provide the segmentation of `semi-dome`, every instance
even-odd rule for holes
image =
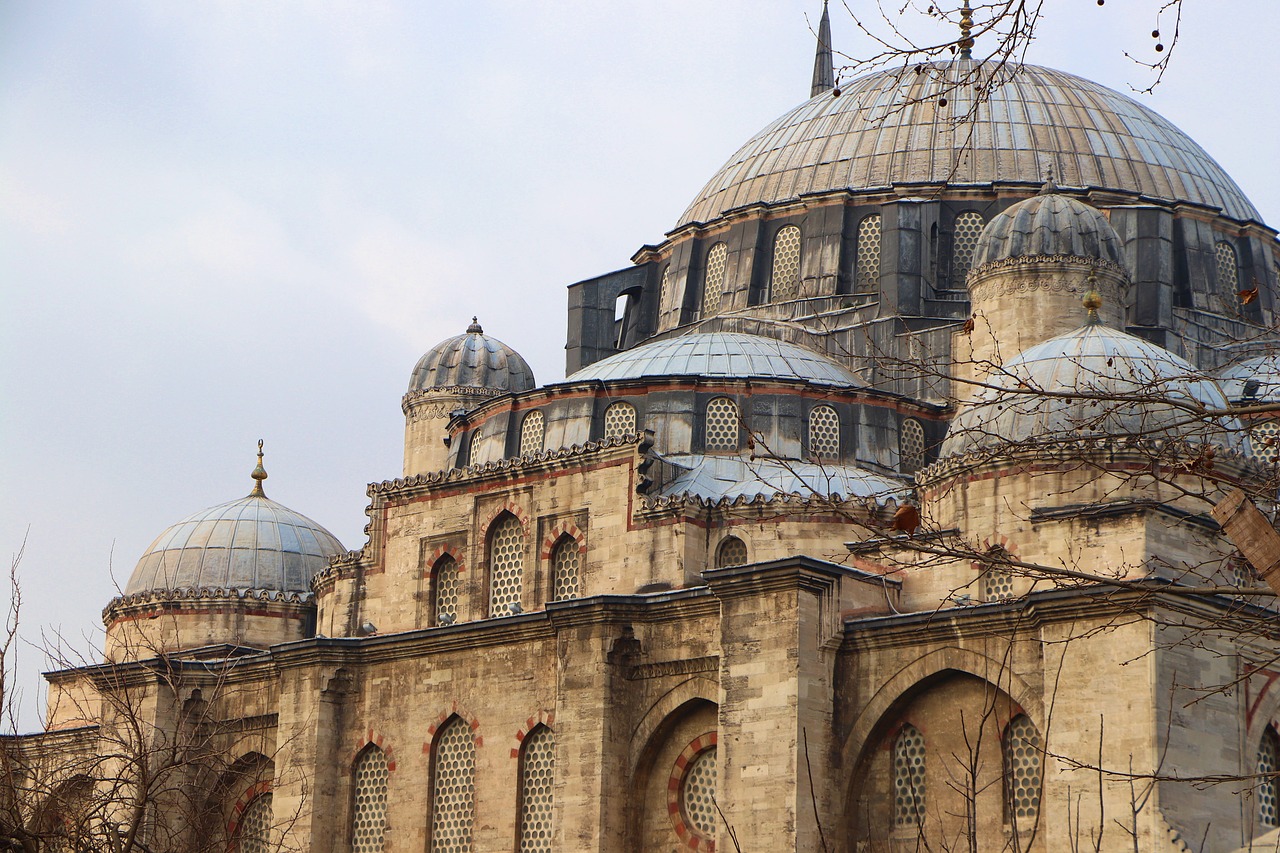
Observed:
[[[1220,373],[1220,382],[1228,398],[1233,402],[1252,403],[1272,403],[1280,401],[1280,352],[1273,352],[1263,355],[1245,359],[1229,366]]]
[[[1105,216],[1097,209],[1078,200],[1058,193],[1049,183],[1040,194],[1016,203],[991,219],[984,228],[977,242],[974,258],[975,267],[991,262],[1015,258],[1060,255],[1103,260],[1118,265],[1123,265],[1122,242]]]
[[[797,345],[756,335],[736,333],[694,333],[642,345],[598,361],[569,376],[568,382],[593,380],[612,381],[664,376],[691,376],[734,379],[743,378],[801,380],[820,385],[859,386],[865,385],[852,371],[823,355]]]
[[[972,403],[955,416],[941,450],[940,458],[1013,446],[1042,447],[1091,438],[1154,439],[1216,445],[1239,451],[1246,445],[1239,424],[1233,417],[1201,417],[1202,410],[1224,410],[1228,403],[1219,385],[1174,353],[1127,333],[1094,322],[1030,348],[991,375]]]
[[[1036,66],[999,67],[958,60],[877,72],[849,83],[838,98],[824,92],[785,114],[752,138],[713,176],[682,216],[680,224],[713,221],[726,211],[756,203],[772,203],[832,190],[886,188],[896,184],[928,183],[958,185],[1009,182],[1040,183],[1050,167],[1063,185],[1116,190],[1166,202],[1184,201],[1221,209],[1226,216],[1240,220],[1259,220],[1259,214],[1232,179],[1195,141],[1154,111],[1117,92],[1071,74]],[[968,85],[975,73],[982,79],[998,78],[970,121],[956,122],[973,110],[973,91]]]
[[[518,352],[495,338],[485,335],[481,326],[474,317],[465,334],[452,337],[434,346],[423,355],[415,367],[410,380],[408,392],[413,393],[449,388],[475,388],[500,393],[516,393],[534,388],[535,382],[531,368]]]

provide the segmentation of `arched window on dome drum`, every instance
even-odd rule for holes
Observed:
[[[821,405],[813,408],[810,413],[808,427],[809,453],[812,458],[823,461],[837,460],[840,455],[840,420],[837,412],[832,406]]]
[[[1005,793],[1006,823],[1016,826],[1021,834],[1031,829],[1038,817],[1041,796],[1043,752],[1038,731],[1027,715],[1017,715],[1006,727],[1002,740],[1003,770]]]
[[[371,743],[357,757],[353,765],[352,853],[382,853],[386,823],[389,774],[388,765],[383,751]]]
[[[923,736],[914,726],[905,723],[894,742],[892,753],[893,804],[893,826],[900,828],[917,826],[923,822],[926,803],[926,783],[925,770],[926,766],[925,743]]]
[[[914,473],[924,466],[925,460],[925,436],[923,426],[916,418],[905,418],[900,425],[899,440],[900,463],[903,473]]]
[[[523,739],[520,751],[519,790],[519,853],[548,853],[552,851],[554,800],[553,793],[555,777],[555,744],[553,732],[547,726],[539,725]]]
[[[523,526],[515,516],[505,512],[492,526],[489,534],[488,555],[490,598],[489,616],[494,617],[518,613],[522,592],[524,553],[525,547]]]
[[[748,555],[745,543],[736,536],[727,536],[720,544],[717,549],[716,562],[716,568],[724,568],[745,565],[748,561]]]
[[[739,445],[739,412],[737,404],[731,399],[724,397],[717,397],[708,402],[705,410],[704,427],[704,449],[710,451],[737,450]]]
[[[801,263],[801,229],[791,224],[780,228],[774,239],[769,291],[771,303],[795,299],[799,294]]]
[[[568,535],[561,537],[551,552],[552,600],[562,600],[575,599],[580,596],[581,584],[580,572],[582,555],[579,543]]]
[[[712,317],[719,313],[724,286],[727,258],[727,244],[723,242],[718,242],[709,250],[705,267],[701,316],[705,318]]]
[[[268,853],[275,848],[271,845],[272,797],[271,793],[263,793],[251,800],[242,812],[236,830],[235,844],[233,850],[237,853]]]
[[[864,218],[858,225],[854,275],[855,291],[861,293],[876,293],[879,289],[881,270],[881,246],[882,218],[880,214],[873,214]]]
[[[432,625],[441,626],[454,624],[458,620],[460,597],[462,584],[458,563],[453,557],[445,555],[436,563],[432,573]]]
[[[1255,792],[1257,821],[1261,826],[1270,828],[1280,826],[1280,784],[1277,779],[1277,773],[1280,773],[1280,739],[1272,726],[1267,726],[1260,741],[1256,765],[1256,785]]]
[[[975,211],[965,211],[956,217],[953,230],[952,242],[951,289],[960,289],[965,286],[967,275],[972,267],[979,237],[985,224],[982,215]]]
[[[432,751],[431,801],[432,805],[430,851],[434,853],[471,853],[474,813],[474,780],[476,757],[476,745],[470,727],[456,714],[438,732]]]
[[[670,264],[663,267],[660,277],[659,294],[659,322],[664,329],[670,325],[663,322],[667,315],[673,308],[672,302]]]
[[[1234,295],[1239,287],[1239,267],[1237,254],[1235,249],[1230,243],[1223,241],[1217,241],[1215,247],[1216,286],[1224,299]]]
[[[545,418],[542,412],[537,409],[528,413],[524,418],[521,424],[520,441],[519,451],[521,456],[537,453],[543,451],[545,435]]]
[[[625,402],[616,402],[606,407],[603,418],[603,439],[619,439],[636,433],[636,412],[633,406]]]

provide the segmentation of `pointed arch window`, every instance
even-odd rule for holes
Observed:
[[[895,740],[892,752],[893,800],[893,823],[895,827],[915,827],[923,822],[926,800],[926,783],[925,770],[926,766],[925,743],[922,734],[913,725],[905,724]]]
[[[670,264],[663,267],[660,278],[659,292],[659,316],[663,317],[672,309],[671,298],[671,285]]]
[[[925,436],[923,427],[919,420],[912,418],[907,418],[902,421],[899,434],[900,454],[901,466],[904,473],[914,473],[925,465]]]
[[[378,853],[382,851],[386,824],[389,771],[385,755],[378,746],[371,744],[360,753],[353,766],[352,853]]]
[[[723,292],[727,259],[727,243],[718,241],[708,252],[705,269],[703,291],[702,318],[712,317],[719,313],[721,299]]]
[[[745,565],[748,561],[748,554],[745,542],[736,536],[727,536],[720,544],[717,549],[716,564],[717,568],[724,568]]]
[[[522,590],[524,555],[525,546],[523,526],[517,517],[505,512],[492,526],[489,537],[488,560],[490,580],[490,616],[503,616],[519,612]]]
[[[1268,726],[1264,731],[1259,747],[1256,764],[1257,784],[1256,790],[1257,814],[1258,823],[1267,828],[1280,827],[1280,786],[1276,777],[1280,770],[1280,739],[1272,726]]]
[[[1041,797],[1043,751],[1037,729],[1025,713],[1014,717],[1006,727],[1002,740],[1006,817],[1006,822],[1025,830],[1031,828],[1038,817]]]
[[[522,742],[520,754],[519,821],[519,853],[550,853],[553,849],[552,821],[554,810],[555,746],[554,733],[546,725],[538,725]]]
[[[459,564],[452,556],[446,555],[436,562],[432,575],[432,624],[439,626],[454,624],[458,619],[462,584]]]
[[[967,275],[972,267],[979,238],[985,224],[982,215],[975,211],[966,211],[957,216],[954,223],[952,249],[952,289],[960,289],[965,286]]]
[[[626,436],[635,434],[636,426],[636,412],[634,407],[625,402],[615,402],[607,407],[604,413],[604,421],[603,438],[608,439],[622,438]]]
[[[801,229],[791,224],[780,228],[774,238],[772,265],[770,279],[770,301],[776,302],[794,299],[799,296],[799,291],[801,264]]]
[[[535,410],[528,413],[524,418],[521,424],[520,441],[520,456],[537,453],[543,450],[545,435],[545,416],[540,410]]]
[[[566,535],[559,540],[552,551],[551,560],[553,600],[564,600],[575,599],[580,596],[581,584],[580,574],[581,566],[581,548],[576,540]]]
[[[1238,258],[1235,248],[1229,243],[1225,241],[1217,241],[1215,247],[1216,285],[1219,290],[1223,292],[1224,298],[1228,295],[1234,296],[1234,291],[1238,290],[1239,278],[1239,269]]]
[[[234,850],[238,853],[268,853],[271,849],[272,797],[271,793],[263,793],[251,800],[241,814],[237,828]]]
[[[996,546],[988,552],[982,569],[981,584],[981,600],[985,602],[1009,601],[1016,597],[1014,572],[1010,568],[1010,554],[1002,548]]]
[[[878,293],[881,273],[881,250],[882,218],[880,214],[873,214],[866,217],[858,225],[855,261],[855,290],[861,293]]]
[[[471,853],[474,812],[474,781],[476,754],[475,740],[469,727],[460,717],[454,716],[439,730],[432,754],[431,802],[432,806],[430,852],[435,853]]]
[[[840,422],[839,415],[833,407],[826,405],[821,405],[813,408],[810,413],[808,428],[810,456],[819,460],[834,460],[840,457]]]
[[[705,411],[704,434],[704,448],[709,451],[724,450],[736,450],[739,445],[739,412],[737,404],[727,397],[718,397],[709,401]]]

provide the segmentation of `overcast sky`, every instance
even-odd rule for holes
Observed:
[[[257,438],[266,439],[267,494],[322,523],[352,549],[362,546],[366,484],[400,474],[403,423],[399,402],[417,357],[478,314],[485,330],[524,353],[542,384],[562,378],[566,284],[625,266],[641,244],[659,242],[706,180],[751,134],[808,96],[818,0],[705,0],[474,2],[63,2],[2,0],[0,21],[0,545],[11,555],[23,542],[24,635],[34,642],[44,630],[96,642],[102,609],[160,530],[196,510],[248,494]],[[1182,39],[1167,78],[1153,96],[1137,96],[1197,139],[1232,175],[1270,223],[1280,223],[1280,130],[1275,102],[1280,4],[1241,0],[1186,0]],[[1106,4],[1048,0],[1051,15],[1027,58],[1128,92],[1150,80],[1123,52],[1151,55],[1153,0]],[[858,56],[870,50],[838,2],[832,9],[836,48]],[[28,708],[42,691],[37,653],[26,651],[22,676]]]

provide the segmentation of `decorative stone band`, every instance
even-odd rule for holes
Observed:
[[[999,272],[1005,272],[1029,266],[1052,265],[1088,266],[1100,271],[1109,271],[1128,280],[1128,272],[1123,266],[1104,259],[1083,257],[1073,255],[1056,254],[1052,255],[1036,255],[1005,258],[989,262],[973,269],[969,274],[969,281]]]
[[[103,622],[108,626],[123,619],[132,618],[159,610],[168,612],[225,607],[229,604],[239,606],[267,605],[268,609],[277,610],[283,615],[292,610],[310,609],[313,605],[314,594],[262,589],[244,589],[217,587],[188,587],[184,588],[153,590],[115,597],[102,611]]]
[[[838,495],[825,496],[793,493],[759,494],[752,496],[740,495],[731,497],[709,498],[690,493],[644,497],[638,515],[661,515],[673,510],[689,509],[695,510],[739,508],[756,508],[781,514],[806,515],[822,512],[838,514],[842,520],[883,514],[881,508],[898,506],[894,496],[848,498]]]
[[[510,392],[495,389],[470,386],[449,386],[409,392],[402,399],[402,410],[406,416],[412,414],[418,417],[448,417],[456,406],[450,404],[462,399],[472,398],[478,400],[504,395]]]
[[[326,568],[314,575],[311,581],[312,594],[318,599],[330,593],[338,580],[354,577],[359,567],[363,565],[367,569],[371,567],[367,545],[365,548],[336,555],[330,558]]]

